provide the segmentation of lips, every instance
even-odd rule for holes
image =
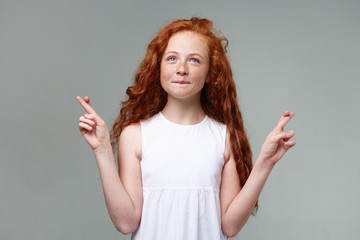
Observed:
[[[173,81],[173,83],[180,84],[188,84],[191,82],[180,80],[178,81]]]

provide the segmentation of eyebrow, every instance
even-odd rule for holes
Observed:
[[[187,55],[194,56],[195,55],[199,57],[204,60],[206,59],[201,55],[198,53],[191,53]],[[180,54],[178,52],[174,51],[168,51],[170,52],[165,52],[164,55],[173,54]]]

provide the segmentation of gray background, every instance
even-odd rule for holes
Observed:
[[[124,99],[126,87],[131,83],[134,72],[145,52],[146,46],[160,28],[175,18],[188,18],[194,15],[213,19],[215,26],[230,40],[229,55],[238,87],[239,99],[255,158],[265,137],[285,109],[297,113],[287,129],[295,129],[297,144],[274,169],[260,197],[260,208],[256,217],[252,217],[235,239],[359,239],[360,193],[359,155],[360,49],[360,1],[354,1],[218,1],[134,1],[38,0],[28,1],[0,0],[0,110],[0,149],[1,155],[0,178],[0,239],[130,239],[116,231],[107,214],[97,167],[92,153],[78,131],[78,117],[84,113],[74,97],[89,95],[95,109],[110,126],[118,113],[120,101]]]

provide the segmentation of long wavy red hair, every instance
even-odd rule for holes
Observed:
[[[193,17],[190,20],[182,19],[175,21],[161,29],[157,35],[148,46],[146,54],[139,67],[135,76],[134,84],[125,91],[129,98],[122,102],[122,107],[120,113],[116,119],[111,132],[111,142],[115,151],[119,136],[124,128],[129,125],[149,118],[156,114],[163,109],[167,101],[167,94],[162,88],[160,82],[160,63],[168,42],[172,35],[181,31],[191,31],[202,34],[207,41],[210,63],[208,75],[209,79],[202,90],[201,97],[201,102],[204,112],[210,117],[222,123],[226,124],[230,137],[232,151],[235,161],[241,187],[243,187],[250,174],[252,167],[252,152],[250,146],[243,124],[242,116],[238,105],[236,89],[235,83],[233,79],[232,72],[226,53],[226,49],[229,41],[223,36],[213,32],[213,24],[210,20]],[[253,214],[257,209],[259,204],[256,203]]]

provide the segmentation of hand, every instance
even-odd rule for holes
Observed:
[[[261,148],[259,158],[270,164],[273,167],[291,147],[295,146],[295,141],[289,141],[295,134],[293,130],[288,132],[284,132],[284,127],[294,115],[294,112],[285,111],[282,116],[277,125],[270,133],[266,138]]]
[[[79,126],[80,132],[92,149],[94,151],[95,151],[103,147],[108,147],[110,143],[110,137],[108,129],[106,124],[95,111],[90,105],[90,99],[86,96],[83,100],[79,95],[77,98],[78,102],[82,105],[86,112],[84,115],[79,118]]]

